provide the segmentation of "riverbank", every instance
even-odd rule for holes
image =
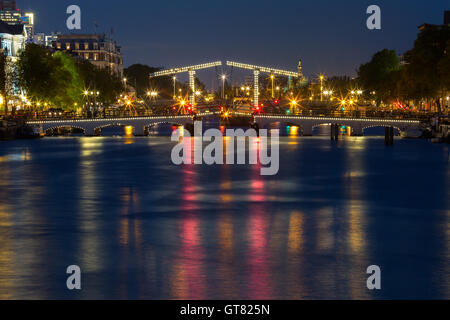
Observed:
[[[26,125],[25,120],[21,118],[6,118],[0,120],[0,140],[11,140],[25,138],[36,138],[40,136],[35,133],[32,127]]]

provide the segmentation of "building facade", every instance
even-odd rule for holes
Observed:
[[[121,47],[117,46],[116,42],[108,37],[104,34],[101,35],[97,34],[69,34],[67,35],[58,35],[56,40],[53,44],[54,49],[67,51],[74,56],[87,60],[98,67],[109,69],[111,73],[113,73],[121,77],[123,76],[123,60],[121,51]]]
[[[7,23],[11,25],[17,25],[22,24],[26,27],[28,37],[27,41],[32,43],[34,34],[34,13],[29,12],[22,14],[21,10],[16,7],[16,1],[12,1],[0,0],[0,20]]]
[[[22,22],[22,15],[20,11],[18,10],[0,10],[0,20],[5,22],[11,25],[15,25],[23,23]]]
[[[1,48],[4,53],[13,60],[15,60],[19,57],[20,53],[25,47],[27,36],[25,26],[21,24],[17,25],[10,25],[5,22],[0,21],[0,38]]]
[[[8,10],[12,11],[17,9],[16,2],[15,0],[0,0],[0,10]]]

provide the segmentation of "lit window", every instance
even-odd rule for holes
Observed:
[[[61,49],[61,43],[58,42],[57,45],[57,49]]]
[[[97,61],[98,59],[98,55],[96,52],[94,55],[94,60]]]
[[[86,60],[89,60],[89,53],[85,53],[84,56]]]
[[[84,46],[85,50],[89,50],[89,43],[85,43]]]
[[[77,41],[77,43],[75,43],[75,49],[78,50],[80,49],[80,45]]]
[[[71,48],[71,47],[70,43],[66,43],[66,50],[70,50]]]

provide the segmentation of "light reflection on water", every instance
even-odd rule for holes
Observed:
[[[171,143],[167,137],[136,138],[130,137],[68,138],[47,138],[35,141],[15,141],[2,144],[0,167],[0,298],[72,298],[227,299],[418,298],[450,298],[449,267],[450,249],[450,175],[447,146],[421,141],[397,140],[394,147],[386,148],[380,138],[345,137],[336,143],[325,137],[299,137],[291,135],[280,140],[280,173],[273,177],[260,176],[260,166],[174,166],[170,164]],[[65,290],[65,268],[72,264],[79,264],[83,273],[81,293]],[[372,264],[380,264],[383,274],[383,291],[376,293],[366,290],[366,268]]]

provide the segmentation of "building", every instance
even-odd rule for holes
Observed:
[[[32,42],[36,44],[42,45],[44,46],[53,48],[53,45],[57,40],[58,35],[60,35],[60,33],[53,33],[49,34],[41,33],[35,33],[33,36]]]
[[[11,57],[13,61],[18,58],[20,54],[20,51],[24,49],[27,37],[25,26],[21,24],[17,25],[10,25],[5,22],[0,21],[0,34],[1,50],[5,53],[7,57]]]
[[[17,9],[16,2],[15,0],[0,0],[0,10],[6,10],[15,11]]]
[[[16,7],[16,1],[12,1],[0,0],[0,20],[5,22],[11,25],[16,25],[21,24],[25,25],[26,29],[27,29],[28,41],[31,42],[33,41],[34,33],[34,28],[35,20],[34,13],[29,12],[22,14],[21,10]]]
[[[106,68],[110,70],[110,72],[122,77],[123,73],[123,60],[121,51],[121,47],[117,46],[116,42],[108,37],[104,34],[69,34],[67,35],[58,35],[56,40],[53,45],[54,49],[67,51],[74,56],[82,58],[101,68]]]
[[[29,13],[25,13],[21,18],[22,20],[22,24],[24,24],[27,31],[28,39],[29,43],[33,41],[34,33],[34,13],[27,12]]]
[[[21,10],[0,10],[0,20],[12,25],[22,24],[23,23],[22,19],[22,15],[20,11]]]

